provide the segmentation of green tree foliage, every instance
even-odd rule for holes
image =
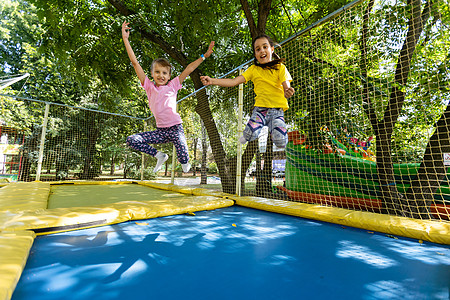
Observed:
[[[132,34],[132,44],[140,62],[148,74],[150,64],[153,59],[161,56],[168,57],[173,63],[175,68],[174,73],[180,72],[183,67],[202,53],[210,40],[216,40],[215,55],[201,66],[199,72],[210,75],[217,76],[251,58],[251,26],[249,16],[253,16],[260,29],[264,28],[278,40],[286,38],[291,33],[284,28],[289,28],[293,31],[324,16],[335,6],[339,6],[342,1],[308,3],[300,1],[280,2],[265,1],[248,3],[244,1],[141,1],[52,1],[33,0],[36,10],[32,9],[32,15],[38,16],[42,35],[38,38],[39,44],[33,51],[44,60],[45,66],[38,67],[42,75],[30,92],[35,97],[55,102],[80,105],[135,115],[144,115],[147,111],[145,98],[136,89],[136,78],[123,48],[120,33],[120,25],[125,20],[130,21],[134,30]],[[213,151],[219,170],[224,178],[235,175],[226,175],[225,162],[229,147],[225,152],[213,120],[207,112],[203,113],[210,105],[206,103],[197,103],[196,110],[200,113],[213,143]],[[226,99],[219,97],[220,101],[212,105],[220,112],[234,109]],[[195,81],[186,81],[186,87],[201,87]]]
[[[185,83],[186,89],[180,92],[181,97],[200,87],[199,74],[205,74],[217,77],[252,58],[251,40],[257,33],[266,32],[278,42],[316,22],[343,5],[348,1],[263,1],[234,0],[170,1],[113,0],[103,1],[54,1],[34,0],[30,2],[6,0],[0,4],[2,20],[0,52],[2,60],[0,71],[5,74],[28,71],[31,75],[21,94],[42,100],[94,108],[141,117],[149,114],[146,99],[124,49],[120,29],[123,21],[129,21],[133,29],[130,40],[140,63],[149,75],[151,61],[158,57],[167,57],[174,65],[173,73],[177,74],[190,62],[203,53],[211,39],[216,41],[215,53]],[[311,30],[307,36],[299,38],[303,48],[294,54],[283,49],[278,50],[282,56],[287,55],[296,59],[291,69],[300,75],[299,66],[318,71],[309,73],[294,79],[296,101],[285,117],[311,137],[311,142],[317,149],[347,129],[358,128],[353,133],[357,139],[376,135],[380,183],[385,187],[383,197],[393,203],[407,206],[393,185],[392,163],[407,161],[422,161],[423,170],[427,170],[424,155],[439,156],[430,150],[434,137],[446,130],[432,131],[447,119],[449,82],[449,7],[446,1],[411,1],[380,2],[364,1],[366,11],[355,17],[355,26],[348,28],[332,22],[322,25],[321,30],[329,30],[329,39],[319,39],[319,30]],[[226,191],[234,192],[234,174],[233,165],[235,143],[225,129],[235,126],[234,117],[230,117],[236,108],[224,91],[211,89],[215,100],[205,94],[190,97],[179,107],[194,108],[201,117],[207,129],[214,157]],[[115,136],[123,143],[127,129],[138,129],[135,124],[118,124],[96,137]],[[12,117],[24,107],[2,102],[11,111],[9,118],[16,126],[27,128],[31,119]],[[186,133],[196,140],[200,138],[199,126],[182,113],[186,126]],[[101,147],[112,149],[121,147],[115,143],[95,142]],[[247,147],[252,156],[257,149],[254,144]],[[247,97],[246,110],[250,111],[252,97]],[[65,124],[61,132],[70,130],[72,125]],[[12,90],[19,90],[22,85],[15,85]],[[215,119],[226,120],[217,125]],[[328,49],[319,53],[316,49]],[[413,46],[407,51],[405,45]]]
[[[332,144],[331,137],[339,138],[346,132],[363,141],[373,134],[375,139],[378,176],[382,199],[391,213],[403,212],[407,216],[419,216],[419,208],[425,212],[439,183],[446,176],[441,154],[449,150],[448,124],[449,54],[448,5],[443,1],[418,1],[384,2],[366,1],[342,22],[332,21],[312,30],[297,40],[302,48],[299,58],[299,65],[313,71],[301,76],[302,84],[297,89],[299,100],[291,112],[298,128],[308,135],[309,143],[318,150],[323,149],[324,144]],[[418,178],[411,182],[411,190],[403,194],[397,190],[393,164],[398,162],[421,162]]]

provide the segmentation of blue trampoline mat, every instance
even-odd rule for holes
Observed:
[[[449,299],[450,281],[450,247],[390,236],[342,226],[235,206],[227,208],[198,212],[193,215],[179,215],[36,237],[25,268],[11,299],[96,299],[300,299]]]

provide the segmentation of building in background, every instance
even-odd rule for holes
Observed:
[[[13,128],[0,125],[0,179],[5,178],[9,181],[17,181],[20,173],[21,165],[22,158],[20,154],[20,148],[23,144],[24,140],[24,134],[21,132]]]

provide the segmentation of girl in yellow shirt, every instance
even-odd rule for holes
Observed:
[[[244,130],[243,135],[239,140],[243,145],[248,141],[252,141],[258,138],[263,126],[268,126],[270,132],[275,145],[284,149],[288,141],[286,126],[284,118],[284,111],[289,108],[287,100],[296,92],[290,85],[291,76],[280,58],[274,52],[274,42],[268,35],[260,35],[254,39],[252,44],[255,58],[255,64],[249,67],[243,74],[231,79],[225,78],[224,79],[212,78],[208,76],[202,76],[201,79],[204,85],[218,85],[224,87],[232,87],[252,80],[254,84],[255,100],[255,106],[253,110],[252,115]]]

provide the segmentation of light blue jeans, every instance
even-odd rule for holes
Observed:
[[[243,132],[244,138],[248,141],[252,141],[258,138],[263,127],[264,126],[268,126],[269,131],[272,135],[272,139],[275,145],[280,148],[285,148],[288,141],[286,126],[284,118],[284,112],[282,108],[275,108],[255,107],[253,110],[252,115]]]

